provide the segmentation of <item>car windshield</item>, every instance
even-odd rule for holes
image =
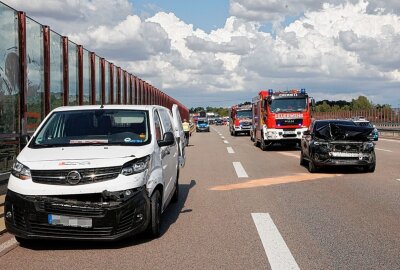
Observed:
[[[361,121],[359,122],[355,122],[357,126],[358,125],[359,126],[372,127],[372,124],[369,122],[365,121]]]
[[[307,107],[307,99],[305,98],[281,98],[277,99],[273,99],[270,105],[270,108],[271,112],[287,112],[304,111]]]
[[[198,123],[199,124],[208,124],[207,121],[203,120],[199,120]]]
[[[89,145],[128,145],[133,146],[146,144],[150,142],[149,128],[147,111],[135,110],[105,109],[97,110],[65,111],[53,113],[40,130],[30,146],[35,147],[53,147],[66,146]]]
[[[237,118],[252,118],[252,111],[250,110],[241,110],[237,111],[237,115],[236,113]]]

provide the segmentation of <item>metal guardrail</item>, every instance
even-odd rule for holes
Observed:
[[[398,127],[379,127],[377,126],[378,131],[381,137],[391,137],[400,139],[400,128]]]

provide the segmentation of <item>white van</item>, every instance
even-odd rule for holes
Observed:
[[[33,135],[28,144],[18,156],[11,173],[5,203],[5,222],[8,231],[16,236],[17,240],[22,242],[31,239],[47,238],[52,239],[115,240],[147,230],[152,237],[159,237],[162,214],[171,201],[177,201],[179,188],[178,182],[181,159],[179,146],[174,135],[177,131],[172,114],[167,108],[159,106],[119,105],[91,106],[61,107],[54,110],[46,117]]]

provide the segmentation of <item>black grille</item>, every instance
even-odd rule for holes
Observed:
[[[78,205],[74,203],[69,204],[68,202],[60,203],[56,202],[45,201],[38,203],[38,205],[41,210],[45,210],[47,212],[52,213],[69,214],[83,216],[100,216],[104,215],[105,211],[104,209],[99,206],[87,205]]]
[[[64,237],[94,237],[111,236],[112,234],[113,227],[100,227],[92,228],[74,227],[70,227],[58,225],[51,225],[34,221],[30,221],[30,226],[33,233],[49,236]]]
[[[122,213],[120,219],[118,228],[116,233],[118,234],[121,233],[128,231],[132,226],[135,211],[128,209],[128,211],[126,210]]]
[[[78,184],[86,184],[96,182],[111,180],[117,178],[121,170],[121,165],[116,167],[91,168],[87,169],[67,170],[31,170],[32,178],[33,182],[45,184],[62,185],[70,185],[67,181],[67,175],[72,171],[78,171],[82,177]]]
[[[361,148],[361,146],[360,145],[344,144],[333,144],[332,147],[334,152],[343,152],[352,153],[356,153],[360,152]]]
[[[17,207],[13,207],[14,222],[15,222],[16,227],[24,229],[26,228],[26,222],[23,210]]]

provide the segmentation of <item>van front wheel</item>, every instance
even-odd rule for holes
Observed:
[[[155,190],[153,194],[150,199],[151,217],[147,230],[147,234],[152,238],[157,238],[160,236],[161,232],[161,196],[159,190]]]

